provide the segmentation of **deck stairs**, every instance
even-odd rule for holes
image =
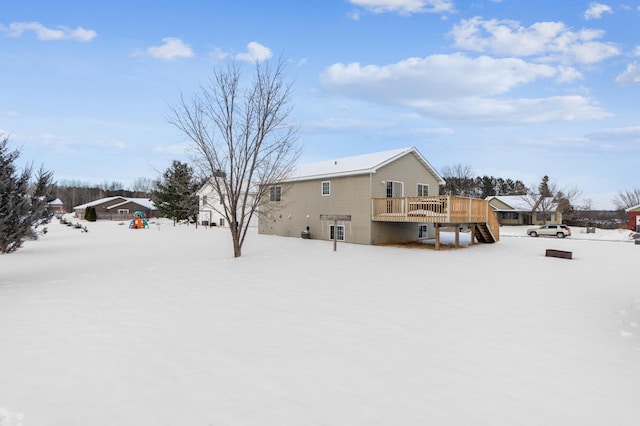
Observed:
[[[494,243],[497,241],[495,237],[492,233],[487,223],[478,223],[473,225],[474,233],[478,241],[482,243]]]

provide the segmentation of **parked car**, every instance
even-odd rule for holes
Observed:
[[[571,230],[567,225],[559,224],[547,224],[549,225],[544,225],[537,228],[531,228],[527,230],[527,234],[532,237],[545,236],[555,236],[559,238],[563,238],[571,235]]]

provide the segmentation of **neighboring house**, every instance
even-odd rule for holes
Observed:
[[[56,199],[46,204],[46,207],[49,213],[55,215],[60,215],[64,213],[64,206],[62,201],[58,198],[56,198]]]
[[[333,239],[360,244],[377,244],[406,242],[429,238],[439,235],[439,226],[444,224],[477,222],[465,206],[471,206],[472,200],[438,195],[440,186],[446,182],[416,148],[412,147],[302,165],[295,168],[289,179],[268,187],[268,200],[261,206],[259,218],[259,233],[264,234],[329,240]],[[487,223],[487,212],[494,216],[484,200],[473,200],[484,206],[482,222]],[[464,219],[455,215],[464,209]],[[494,241],[498,239],[497,223]],[[328,219],[328,214],[340,220]]]
[[[204,226],[228,226],[225,216],[221,213],[224,209],[222,204],[212,182],[208,181],[196,192],[199,202],[198,223]]]
[[[152,200],[144,198],[130,198],[119,196],[107,197],[74,207],[75,216],[83,220],[86,208],[91,206],[96,208],[97,219],[120,220],[132,219],[136,211],[142,211],[147,218],[155,217],[159,217],[160,214]]]
[[[214,184],[210,179],[196,192],[199,202],[198,223],[204,226],[215,226],[228,227],[229,225],[224,214],[224,208],[214,187]],[[248,203],[253,203],[253,196],[250,192],[249,196]]]
[[[529,196],[525,195],[513,195],[511,196],[491,196],[486,198],[492,208],[496,213],[498,220],[501,225],[527,225],[558,224],[562,224],[562,214],[559,210],[559,205],[552,201],[553,197],[548,197],[538,202]]]
[[[628,221],[630,229],[636,232],[640,232],[640,205],[637,205],[624,210],[628,215]]]

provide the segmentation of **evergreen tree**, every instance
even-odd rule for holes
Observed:
[[[178,220],[188,219],[198,214],[198,199],[195,193],[201,185],[199,181],[195,179],[193,170],[188,164],[173,160],[172,164],[163,174],[162,178],[156,182],[156,188],[154,192],[154,201],[157,207],[164,217],[172,217]]]
[[[10,253],[20,249],[25,239],[33,235],[33,228],[46,214],[45,208],[47,191],[51,183],[52,173],[41,168],[38,174],[36,183],[33,192],[29,194],[29,183],[31,176],[32,167],[26,167],[20,172],[16,169],[15,161],[20,155],[20,150],[10,151],[8,145],[8,138],[0,135],[0,253]]]

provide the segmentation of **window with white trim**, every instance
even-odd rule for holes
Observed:
[[[118,214],[129,214],[129,209],[118,209]]]
[[[271,187],[270,188],[270,201],[274,201],[277,202],[281,201],[281,193],[282,191],[281,186],[273,186]]]
[[[330,190],[331,182],[329,181],[323,181],[321,184],[321,192],[323,196],[329,196],[330,194]]]
[[[424,184],[418,183],[417,186],[417,196],[428,196],[429,190],[429,186],[428,184]]]
[[[344,241],[344,235],[345,237],[344,229],[344,225],[337,225],[337,232],[336,239],[339,241]],[[334,238],[335,227],[334,225],[330,225],[330,239],[333,240]]]
[[[428,236],[428,229],[427,225],[419,225],[419,233],[418,238],[427,238]]]
[[[402,197],[404,192],[403,189],[403,182],[389,180],[389,181],[386,182],[386,196],[389,197]]]

